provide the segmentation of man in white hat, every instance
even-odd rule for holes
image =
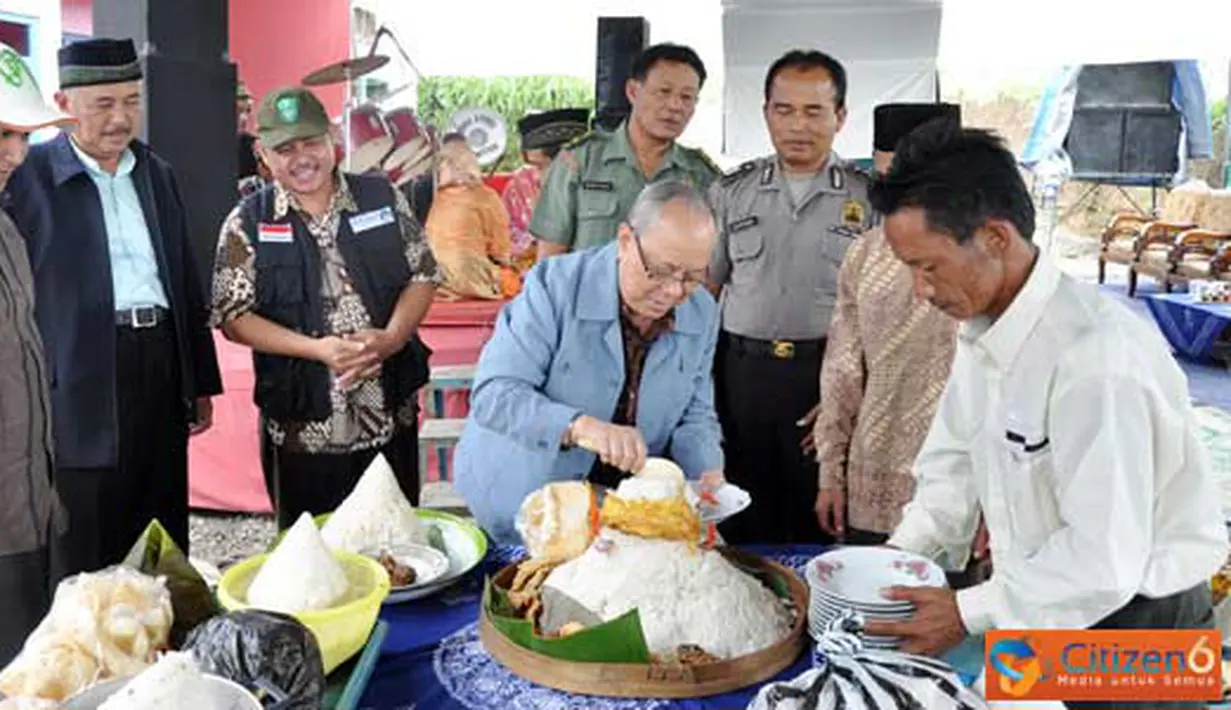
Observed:
[[[0,614],[0,667],[7,664],[46,612],[50,602],[48,550],[54,522],[59,505],[53,486],[48,384],[42,344],[33,311],[33,282],[24,240],[6,212],[0,211],[0,305],[0,331],[7,335],[0,339],[0,450],[0,546],[0,600],[4,600],[4,612]],[[13,49],[0,43],[0,195],[4,194],[10,174],[25,160],[30,133],[43,127],[70,124],[73,119],[46,106],[30,72]]]

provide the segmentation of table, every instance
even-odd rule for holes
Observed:
[[[1152,294],[1146,297],[1146,302],[1151,314],[1173,349],[1184,357],[1196,361],[1210,361],[1214,345],[1223,331],[1231,322],[1231,304],[1206,303],[1198,302],[1190,293],[1172,293],[1168,294]]]
[[[485,652],[478,638],[476,622],[479,614],[482,580],[487,576],[525,556],[520,548],[495,546],[477,572],[445,595],[406,604],[385,607],[380,617],[390,626],[383,651],[360,707],[372,710],[478,710],[497,708],[513,710],[586,708],[596,710],[700,710],[747,707],[757,691],[756,687],[725,695],[691,700],[624,699],[577,696],[539,686],[513,675]],[[746,549],[799,570],[811,559],[826,549],[821,546],[750,546]],[[946,658],[966,670],[973,664],[982,665],[981,641],[975,639],[962,650],[961,658]],[[806,653],[775,680],[792,680],[810,667],[810,655]]]

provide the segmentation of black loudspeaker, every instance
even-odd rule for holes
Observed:
[[[596,102],[594,123],[605,130],[613,130],[629,115],[631,108],[625,93],[625,84],[630,75],[633,61],[648,45],[649,35],[649,22],[641,17],[600,17],[598,21],[595,91]]]
[[[94,37],[133,38],[140,53],[148,45],[149,52],[171,57],[212,61],[223,61],[228,50],[228,0],[94,0],[93,5]]]
[[[145,130],[150,146],[172,165],[186,208],[190,235],[204,287],[208,289],[216,244],[223,220],[237,202],[237,141],[234,104],[236,72],[234,64],[217,61],[210,63],[188,61],[156,55],[146,57],[146,107]]]
[[[1174,69],[1169,61],[1115,65],[1094,65],[1083,67],[1078,77],[1074,113],[1065,144],[1073,164],[1073,179],[1120,184],[1162,184],[1168,182],[1179,169],[1178,153],[1182,130],[1182,116],[1171,103]]]

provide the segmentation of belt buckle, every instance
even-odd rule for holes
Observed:
[[[793,359],[795,355],[795,343],[788,341],[773,341],[771,351],[773,357],[780,359]]]
[[[152,307],[134,307],[132,310],[132,321],[134,329],[143,329],[155,327],[158,323],[158,314],[156,308]],[[148,314],[148,320],[143,319],[141,314]]]

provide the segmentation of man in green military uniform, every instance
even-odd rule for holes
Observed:
[[[707,71],[697,54],[689,47],[663,43],[647,48],[635,61],[625,89],[632,107],[630,116],[612,132],[594,131],[576,140],[556,157],[549,169],[528,229],[539,242],[539,258],[605,244],[615,239],[618,226],[645,185],[666,180],[682,181],[704,191],[721,172],[702,151],[679,146],[675,141],[691,121]]]
[[[752,493],[752,507],[721,526],[724,538],[733,543],[816,542],[824,538],[813,510],[819,480],[817,463],[801,449],[801,422],[819,401],[819,375],[826,335],[836,299],[838,270],[850,245],[871,224],[872,214],[866,197],[870,176],[838,158],[831,147],[845,120],[846,72],[837,60],[821,52],[795,50],[775,61],[766,76],[764,114],[776,154],[746,163],[714,183],[709,193],[720,234],[710,268],[711,289],[721,298],[722,328],[716,358],[717,407],[724,434],[727,478]]]

